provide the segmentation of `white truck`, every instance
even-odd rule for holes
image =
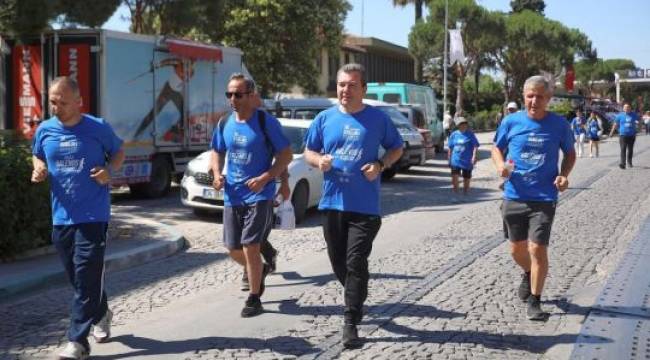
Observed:
[[[124,141],[126,160],[122,170],[114,177],[114,185],[128,185],[132,192],[149,197],[163,196],[169,189],[173,178],[180,179],[188,161],[208,148],[216,121],[230,110],[225,94],[228,77],[235,72],[248,73],[242,61],[242,52],[238,49],[158,36],[141,35],[104,30],[59,30],[44,33],[30,41],[19,44],[14,41],[0,38],[0,65],[4,64],[5,71],[0,73],[0,112],[0,128],[15,129],[27,139],[32,137],[38,124],[49,117],[47,102],[47,90],[50,82],[57,76],[67,75],[77,79],[83,100],[83,112],[104,118]]]

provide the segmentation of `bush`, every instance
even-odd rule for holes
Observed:
[[[30,180],[32,171],[31,158],[31,149],[28,142],[17,140],[12,133],[0,133],[0,198],[2,202],[0,209],[0,259],[7,260],[24,251],[50,244],[51,218],[49,187],[48,182],[33,184]]]
[[[497,123],[497,111],[483,110],[468,116],[473,130],[478,131],[487,131],[496,129]]]

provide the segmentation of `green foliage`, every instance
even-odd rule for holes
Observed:
[[[568,100],[563,100],[565,101],[548,106],[548,110],[556,113],[563,116],[566,116],[574,111],[570,101]]]
[[[469,109],[473,107],[473,111],[477,112],[481,110],[493,110],[495,107],[497,113],[503,102],[503,83],[494,79],[488,75],[482,75],[481,74],[478,89],[476,85],[475,79],[466,78],[463,85],[466,95],[464,108]]]
[[[73,27],[80,25],[91,27],[97,27],[103,24],[117,10],[121,0],[102,0],[86,1],[64,0],[0,0],[0,33],[16,38],[21,39],[38,34],[50,27],[50,23],[57,22],[66,27]]]
[[[543,15],[545,7],[545,2],[542,0],[512,0],[510,3],[513,12],[521,12],[525,10],[528,10],[539,13]]]
[[[51,219],[49,189],[48,183],[32,184],[30,180],[32,171],[30,146],[23,142],[19,142],[11,135],[4,134],[0,139],[0,198],[2,202],[0,209],[0,259],[8,259],[24,251],[46,245],[50,243]]]
[[[496,129],[499,114],[498,110],[493,109],[491,110],[483,110],[475,113],[469,116],[470,121],[472,129],[476,131],[487,131]]]
[[[344,18],[350,6],[345,0],[306,0],[298,2],[290,0],[232,0],[226,8],[226,18],[224,26],[224,43],[243,49],[244,60],[249,70],[261,87],[263,95],[278,91],[287,91],[294,85],[301,86],[307,93],[318,93],[317,81],[319,74],[317,62],[323,49],[328,49],[332,53],[338,53],[342,38]]]

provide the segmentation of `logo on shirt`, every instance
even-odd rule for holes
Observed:
[[[248,143],[248,140],[246,136],[238,133],[236,130],[233,136],[233,142],[235,145],[244,146]]]

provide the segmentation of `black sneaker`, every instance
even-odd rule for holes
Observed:
[[[630,162],[629,161],[628,166],[629,168],[633,168],[634,167],[632,163]]]
[[[260,289],[259,296],[261,297],[263,294],[265,290],[265,280],[267,276],[270,272],[270,266],[266,264],[263,264],[262,274],[260,282]]]
[[[541,303],[540,296],[532,295],[527,300],[528,307],[527,305],[527,319],[534,321],[545,321],[549,318],[549,313],[545,312],[541,309]]]
[[[243,291],[249,291],[250,289],[250,284],[248,278],[247,272],[245,268],[244,269],[240,284],[240,290]]]
[[[247,318],[259,315],[263,312],[263,308],[259,296],[250,295],[246,301],[244,307],[241,312],[241,317]]]
[[[345,324],[343,328],[342,339],[343,346],[347,349],[357,349],[363,346],[362,340],[358,337],[358,333],[356,325],[352,324]]]
[[[523,301],[527,301],[531,294],[530,272],[525,272],[522,276],[521,282],[518,289],[518,297]]]
[[[625,169],[626,168],[625,164],[619,164],[619,168],[621,169]]]

